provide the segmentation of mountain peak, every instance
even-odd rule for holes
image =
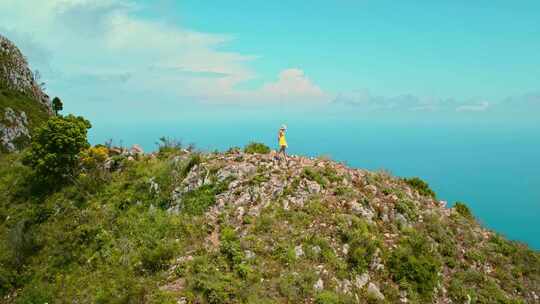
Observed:
[[[49,96],[43,92],[35,73],[32,72],[25,57],[16,45],[4,36],[0,34],[0,88],[10,89],[24,94],[45,105],[51,113]]]

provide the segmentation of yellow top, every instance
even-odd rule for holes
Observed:
[[[285,136],[285,132],[281,131],[279,133],[279,146],[283,146],[287,147],[288,146],[287,143]]]

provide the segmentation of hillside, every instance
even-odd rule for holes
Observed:
[[[463,303],[540,303],[540,254],[481,226],[463,203],[448,209],[420,179],[400,179],[387,173],[354,169],[328,159],[319,158],[291,157],[288,164],[277,160],[274,152],[264,154],[248,153],[235,149],[222,153],[197,153],[169,143],[161,146],[159,152],[145,154],[136,147],[130,150],[102,146],[90,148],[81,159],[82,172],[73,183],[52,190],[36,188],[32,181],[32,171],[21,164],[19,154],[3,155],[0,160],[0,259],[0,291],[5,303]]]
[[[17,151],[24,147],[29,141],[35,127],[45,121],[47,117],[52,114],[49,98],[42,90],[30,68],[25,58],[18,48],[10,41],[0,34],[0,152],[10,152]]]

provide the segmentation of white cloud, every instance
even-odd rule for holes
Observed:
[[[38,44],[52,55],[46,58],[52,70],[45,69],[43,64],[30,59],[31,64],[43,71],[43,76],[50,84],[50,88],[63,95],[67,88],[76,90],[79,85],[85,86],[81,90],[90,90],[89,86],[94,85],[94,91],[104,89],[104,82],[117,84],[114,91],[102,93],[115,95],[116,102],[132,99],[142,93],[179,100],[187,96],[212,102],[223,101],[248,101],[319,100],[324,96],[322,90],[311,82],[300,69],[288,69],[283,71],[276,82],[268,83],[255,90],[239,90],[236,86],[258,76],[249,66],[249,61],[256,60],[256,56],[220,50],[219,47],[233,40],[231,35],[203,33],[158,20],[140,17],[137,13],[144,9],[130,0],[25,0],[1,0],[0,5],[0,27],[22,35],[9,35],[26,53],[24,38],[31,36],[34,47]],[[85,92],[80,90],[80,95],[84,96]]]
[[[266,93],[271,96],[298,96],[315,98],[319,98],[325,95],[319,87],[315,85],[307,78],[302,70],[295,68],[291,68],[282,71],[279,75],[279,77],[277,81],[273,83],[268,83],[263,86],[261,90],[262,93]]]
[[[456,109],[457,112],[481,112],[486,111],[489,107],[490,103],[486,101],[482,101],[482,102],[475,104],[470,104],[458,106]]]

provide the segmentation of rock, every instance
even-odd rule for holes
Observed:
[[[307,182],[306,180],[308,192],[311,194],[316,194],[320,192],[321,191],[321,187],[317,182],[311,181],[308,180]]]
[[[6,124],[0,123],[0,152],[2,149],[8,152],[14,152],[19,150],[23,148],[23,146],[20,146],[16,143],[25,143],[29,142],[31,138],[30,133],[28,129],[28,122],[26,114],[23,110],[19,114],[11,108],[5,107],[5,112],[2,120],[2,116],[0,116],[0,122],[4,120]]]
[[[137,144],[134,144],[130,149],[130,153],[134,154],[135,155],[142,155],[144,154],[144,150]]]
[[[255,253],[249,250],[245,250],[244,253],[247,259],[251,259],[255,258]]]
[[[51,116],[53,112],[51,106],[50,100],[48,95],[44,93],[41,87],[39,73],[33,73],[31,70],[25,57],[17,47],[9,40],[0,34],[0,82],[1,86],[21,93],[40,103]]]
[[[358,275],[355,277],[354,284],[356,288],[360,289],[362,288],[368,283],[369,279],[369,274],[366,272],[365,271],[362,275]]]
[[[324,286],[324,283],[322,279],[320,277],[314,285],[313,288],[318,291],[323,290]]]
[[[364,187],[366,188],[365,189],[369,192],[374,195],[376,195],[378,190],[376,186],[372,185],[368,185]]]
[[[121,155],[122,153],[122,149],[118,147],[111,147],[109,150],[109,155],[113,156],[117,155]]]
[[[348,279],[344,279],[344,280],[340,282],[340,291],[344,294],[350,294],[352,285],[350,281]]]
[[[289,206],[289,202],[288,200],[284,200],[283,203],[283,208],[284,210],[288,210],[290,209]]]
[[[369,297],[372,297],[379,300],[384,300],[385,298],[383,294],[381,293],[379,289],[374,283],[370,282],[368,285],[367,293]]]
[[[344,255],[348,255],[349,250],[349,246],[348,244],[344,244],[342,248],[342,251]]]
[[[405,217],[405,216],[400,213],[396,213],[395,219],[398,224],[399,225],[404,228],[410,227],[410,225],[408,221]]]
[[[159,184],[156,183],[154,177],[153,177],[149,180],[150,186],[150,193],[157,194],[159,194],[160,193]]]
[[[296,258],[298,258],[302,256],[303,256],[304,252],[303,253],[302,245],[299,245],[294,248]]]
[[[244,207],[241,206],[237,208],[236,212],[237,220],[240,221],[241,221],[245,213],[245,211]]]
[[[373,211],[367,208],[364,208],[361,204],[356,201],[353,201],[349,203],[351,210],[354,214],[360,215],[365,218],[371,223],[373,218],[375,215]]]
[[[312,249],[314,253],[318,255],[319,254],[321,253],[321,249],[320,247],[316,245],[317,246],[312,246]]]
[[[186,304],[188,303],[187,298],[183,297],[181,297],[177,302],[177,304]]]

